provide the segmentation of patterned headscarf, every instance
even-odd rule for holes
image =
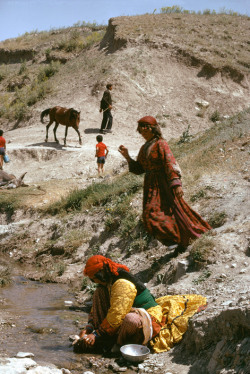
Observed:
[[[141,123],[150,125],[151,126],[156,126],[158,124],[155,118],[151,116],[146,116],[144,117],[139,120],[138,121],[139,126]]]
[[[88,260],[84,269],[84,275],[88,276],[89,278],[93,278],[95,274],[99,271],[103,269],[104,265],[107,264],[112,274],[116,275],[117,276],[119,275],[118,270],[120,268],[125,270],[129,273],[129,268],[124,265],[116,263],[110,259],[105,257],[101,255],[95,255],[91,257]]]

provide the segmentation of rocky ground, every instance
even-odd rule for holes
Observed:
[[[82,280],[82,267],[94,246],[99,245],[99,253],[105,255],[110,253],[137,273],[155,295],[196,293],[206,296],[208,301],[207,309],[193,317],[182,342],[168,352],[152,356],[139,365],[130,365],[121,359],[94,357],[83,357],[81,366],[71,369],[40,366],[30,358],[1,358],[0,373],[61,374],[90,372],[163,373],[246,374],[250,371],[249,346],[249,254],[249,138],[245,135],[233,140],[230,148],[222,145],[219,157],[224,160],[223,167],[215,167],[198,178],[196,186],[184,186],[184,191],[188,200],[194,191],[206,191],[205,195],[198,196],[191,204],[206,219],[214,212],[221,212],[220,221],[201,245],[212,244],[206,264],[193,263],[191,254],[193,245],[184,253],[177,256],[153,239],[144,253],[132,253],[127,256],[120,238],[105,231],[103,216],[94,210],[71,214],[63,218],[56,216],[45,216],[28,208],[16,212],[10,222],[5,214],[1,214],[0,237],[5,249],[2,265],[11,264],[15,271],[31,279],[42,280],[43,270],[36,265],[40,262],[46,269],[52,261],[63,261],[65,266],[64,273],[52,280],[65,283],[75,290],[75,306],[81,306],[90,295],[85,291],[79,291]],[[57,76],[58,92],[33,107],[33,116],[20,128],[6,127],[7,150],[11,160],[3,169],[18,176],[27,171],[25,182],[35,187],[34,192],[26,197],[26,206],[33,208],[41,208],[65,195],[74,188],[83,188],[94,182],[104,183],[125,171],[127,167],[117,149],[120,144],[126,145],[134,157],[143,142],[136,130],[136,121],[145,114],[158,116],[163,126],[163,133],[166,139],[179,138],[190,123],[192,136],[210,127],[209,114],[218,108],[223,116],[231,115],[249,106],[249,92],[246,75],[243,85],[218,73],[211,77],[199,76],[200,66],[190,66],[173,57],[173,51],[161,45],[162,41],[156,38],[154,48],[141,44],[141,40],[135,38],[127,47],[108,56],[113,63],[109,78],[113,81],[114,117],[113,133],[104,135],[104,140],[110,151],[105,168],[104,179],[98,178],[94,153],[101,116],[98,110],[101,91],[90,97],[90,90],[93,86],[93,77],[72,70],[70,83]],[[77,135],[70,128],[66,148],[63,144],[64,128],[58,127],[59,145],[54,142],[50,128],[49,142],[45,143],[45,126],[40,123],[40,114],[42,110],[57,104],[81,110],[81,131],[84,145],[78,145]],[[67,230],[82,230],[86,235],[72,255],[67,257],[58,252],[65,244],[62,233]],[[0,330],[3,337],[13,337],[13,327],[19,319],[2,309],[0,313]],[[209,105],[205,117],[198,116],[200,100],[205,100]],[[94,49],[87,51],[89,60],[95,55],[104,56],[105,50]],[[50,238],[55,239],[54,252],[50,249],[40,250]],[[141,213],[141,192],[132,203]],[[65,66],[65,70],[72,68],[70,60]],[[83,63],[83,56],[79,56],[78,67]],[[20,240],[22,233],[27,233],[28,240],[24,237]],[[32,245],[28,247],[27,241],[32,239]],[[245,120],[250,121],[249,113]]]

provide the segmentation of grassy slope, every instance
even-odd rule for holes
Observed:
[[[112,25],[100,46],[105,46],[105,41],[118,47],[116,41],[121,40],[127,42],[161,48],[167,48],[178,59],[185,59],[186,64],[205,66],[201,73],[206,77],[212,77],[218,69],[225,75],[238,82],[243,82],[245,75],[249,74],[249,17],[244,16],[220,15],[172,14],[158,14],[129,17],[117,17],[112,20]],[[94,44],[100,42],[105,32],[105,27],[73,27],[54,31],[26,34],[14,39],[10,39],[0,43],[0,48],[12,51],[13,54],[20,54],[19,62],[14,64],[1,64],[0,69],[0,105],[0,119],[5,127],[7,118],[10,122],[17,121],[16,126],[31,117],[31,108],[38,102],[53,95],[57,88],[57,80],[50,80],[54,76],[62,76],[66,81],[72,78],[62,66],[65,62],[71,60],[71,71],[79,70],[77,56],[82,55]],[[86,77],[95,67],[95,81],[102,81],[108,73],[111,60],[109,56],[103,57],[101,63],[94,62],[86,54]],[[25,57],[19,53],[23,50],[31,50],[33,54],[33,60],[25,62]],[[93,94],[99,87],[92,87]]]

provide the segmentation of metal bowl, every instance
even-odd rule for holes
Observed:
[[[125,345],[120,348],[122,355],[126,360],[134,362],[140,362],[146,359],[150,352],[150,349],[147,347],[142,345],[132,344],[127,344],[129,345]]]

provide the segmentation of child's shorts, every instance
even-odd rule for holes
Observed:
[[[105,157],[103,156],[101,157],[97,157],[97,163],[100,164],[105,164]]]
[[[0,147],[0,155],[4,156],[5,154],[5,148],[4,147]]]

